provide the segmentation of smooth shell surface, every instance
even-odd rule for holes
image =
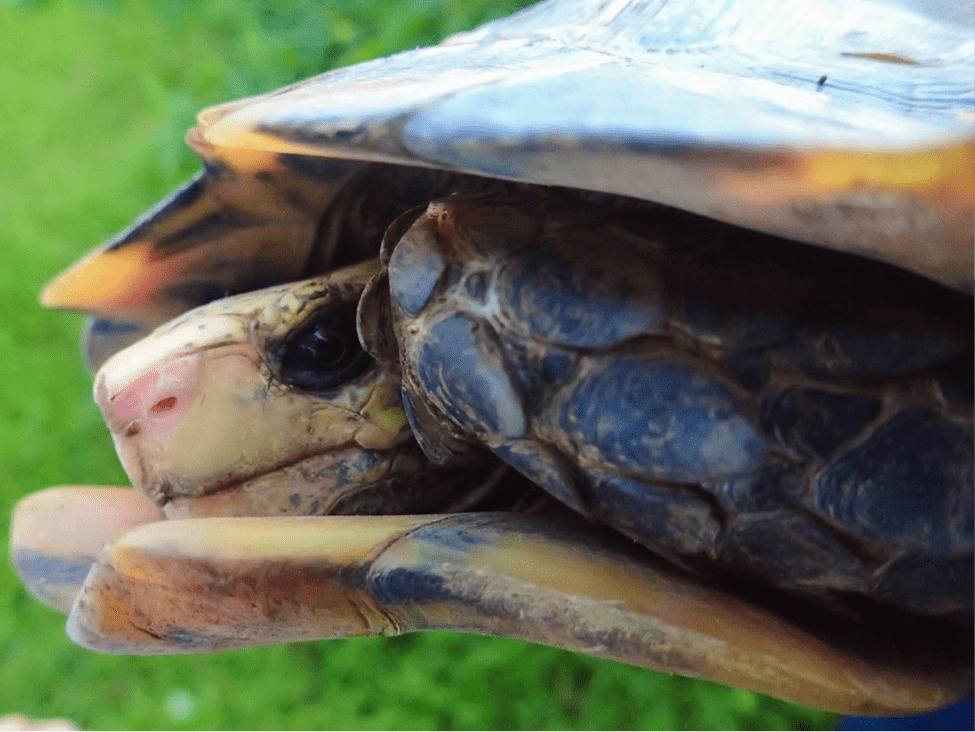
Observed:
[[[869,2],[778,3],[771,13],[766,3],[742,1],[727,5],[704,2],[613,3],[548,1],[444,44],[337,71],[263,97],[213,108],[203,113],[197,135],[245,168],[247,158],[234,150],[267,150],[412,165],[635,196],[809,242],[869,253],[957,285],[971,281],[973,46],[965,11],[932,13],[928,6]]]
[[[204,173],[47,288],[44,303],[85,311],[128,326],[97,323],[90,339],[93,365],[149,327],[215,297],[315,275],[328,268],[376,255],[383,230],[402,211],[453,191],[498,190],[507,181],[584,189],[656,201],[748,227],[889,261],[964,291],[972,291],[975,182],[973,46],[966,3],[831,1],[811,5],[795,0],[774,6],[748,0],[719,4],[698,0],[647,3],[551,0],[441,44],[338,70],[272,93],[203,110],[187,140],[204,161]]]

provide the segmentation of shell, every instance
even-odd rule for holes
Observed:
[[[744,0],[718,5],[702,0],[651,3],[551,0],[442,43],[328,73],[272,93],[205,109],[187,140],[204,161],[204,173],[50,285],[42,302],[98,315],[88,341],[93,366],[153,325],[213,298],[299,278],[376,254],[385,227],[402,211],[448,193],[518,189],[516,184],[572,187],[655,201],[762,231],[876,257],[969,292],[972,286],[972,221],[975,196],[973,45],[964,6],[837,0],[809,5],[799,0],[775,6]]]

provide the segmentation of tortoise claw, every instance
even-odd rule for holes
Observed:
[[[72,609],[67,629],[75,642],[100,651],[141,654],[203,652],[298,640],[443,629],[514,637],[723,683],[845,713],[902,714],[937,708],[966,693],[971,672],[946,669],[931,671],[874,661],[839,650],[774,615],[720,591],[696,583],[585,524],[565,525],[539,518],[490,513],[443,516],[233,518],[193,519],[147,524],[120,537],[102,551]]]

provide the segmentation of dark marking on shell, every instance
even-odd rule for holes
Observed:
[[[106,251],[111,251],[125,246],[133,242],[151,238],[154,227],[160,223],[167,223],[179,209],[188,208],[197,202],[206,192],[206,171],[196,176],[183,186],[164,199],[138,219],[135,223],[106,245]]]
[[[454,594],[447,585],[443,577],[439,576],[433,567],[418,568],[393,568],[381,572],[368,574],[367,588],[380,603],[388,605],[415,604],[430,602],[441,602],[456,599]]]
[[[13,551],[12,559],[20,574],[33,580],[43,577],[45,585],[60,584],[78,586],[82,585],[91,568],[91,560],[75,560],[57,557],[27,549],[18,548]]]

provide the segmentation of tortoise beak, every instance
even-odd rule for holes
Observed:
[[[18,570],[32,591],[63,609],[74,594],[67,631],[81,645],[103,652],[149,654],[203,652],[291,641],[441,629],[514,637],[739,687],[842,713],[907,714],[940,707],[966,694],[971,682],[969,668],[872,658],[843,650],[723,591],[700,585],[615,537],[581,521],[573,523],[501,513],[418,516],[226,518],[157,521],[151,505],[133,499],[133,492],[55,489],[27,498],[16,510],[12,538]],[[82,571],[98,543],[125,526],[136,526],[103,547],[84,581]],[[52,541],[36,529],[64,525],[70,517],[74,529]],[[89,519],[79,526],[76,511],[86,506]],[[65,560],[71,571],[59,572]]]

